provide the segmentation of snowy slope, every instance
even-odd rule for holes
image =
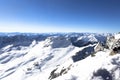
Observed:
[[[118,54],[111,56],[110,55],[111,50],[107,49],[101,50],[103,51],[94,52],[95,46],[97,46],[99,42],[105,45],[106,39],[106,35],[100,34],[73,34],[72,35],[68,34],[54,34],[50,35],[42,35],[42,40],[40,36],[36,38],[35,35],[29,36],[29,38],[26,35],[24,41],[22,42],[22,38],[16,39],[22,44],[16,45],[18,41],[12,42],[7,42],[7,44],[2,46],[1,44],[0,55],[0,80],[119,80],[120,78],[119,66],[120,60],[120,54]],[[21,43],[25,43],[30,39],[28,45],[24,45]],[[12,35],[11,37],[6,39],[11,39]],[[0,42],[2,43],[4,40]]]

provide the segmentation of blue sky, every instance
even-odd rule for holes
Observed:
[[[119,32],[120,30],[120,0],[0,0],[0,32],[35,32],[39,33],[48,32],[99,32],[97,33]]]

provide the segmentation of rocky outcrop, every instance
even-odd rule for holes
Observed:
[[[113,46],[113,51],[116,52],[120,52],[120,40],[119,38]]]
[[[98,42],[96,46],[94,47],[94,51],[95,53],[99,51],[103,51],[104,49],[104,48],[101,43]]]
[[[72,57],[73,61],[76,62],[80,60],[84,59],[90,55],[90,54],[94,53],[94,46],[91,46],[87,47],[82,50],[78,52],[74,55]]]
[[[120,53],[120,34],[117,34],[113,36],[109,36],[107,39],[107,43],[106,44],[111,51],[110,55],[113,55],[117,53]]]
[[[52,70],[48,79],[52,80],[52,79],[56,78],[65,74],[71,69],[72,64],[67,67],[66,68],[62,67],[62,69],[61,70],[58,70],[59,69],[59,67],[53,70],[53,71]],[[57,71],[58,70],[58,71]]]

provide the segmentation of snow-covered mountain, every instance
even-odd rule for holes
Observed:
[[[9,32],[8,34],[0,36],[0,80],[120,80],[120,54],[117,53],[120,53],[120,43],[119,38],[120,40],[120,35],[118,34],[113,35],[109,34],[105,34],[87,33],[65,33],[61,34],[59,33],[53,34],[55,33],[47,34],[28,34],[22,33],[11,35]]]

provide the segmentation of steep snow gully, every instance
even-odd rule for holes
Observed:
[[[120,34],[106,34],[86,33],[68,33],[60,34],[62,33],[50,34],[41,34],[21,33],[2,33],[0,36],[0,80],[120,80]]]

